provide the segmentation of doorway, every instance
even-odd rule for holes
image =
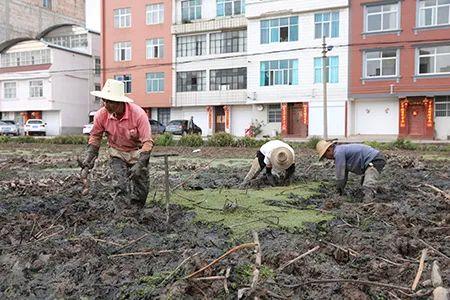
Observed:
[[[289,119],[288,134],[294,136],[299,137],[306,138],[308,134],[308,126],[304,121],[304,112],[303,108],[304,108],[302,103],[291,103],[293,104],[289,104]]]
[[[214,132],[216,133],[221,132],[225,132],[225,125],[226,120],[225,111],[223,106],[215,106],[214,113],[215,111],[215,123]]]

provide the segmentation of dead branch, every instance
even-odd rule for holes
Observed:
[[[181,262],[165,279],[161,282],[160,286],[164,286],[164,282],[165,283],[173,277],[178,271],[181,267],[191,259],[199,254],[199,252],[196,253],[188,257]]]
[[[425,264],[425,260],[427,256],[427,251],[429,250],[425,248],[425,249],[422,250],[422,254],[420,260],[418,270],[415,278],[411,288],[413,292],[414,291],[415,291],[420,280]]]
[[[192,281],[206,281],[223,280],[228,278],[225,276],[208,276],[210,277],[205,277],[193,278]]]
[[[108,244],[120,247],[123,247],[124,245],[114,242],[101,239],[95,238],[91,236],[90,235],[90,239],[96,242]]]
[[[224,254],[218,258],[214,260],[209,264],[195,272],[183,278],[185,279],[189,279],[208,269],[212,266],[216,264],[225,258],[229,255],[233,253],[242,249],[249,248],[251,248],[255,246],[255,243],[245,243],[247,244],[242,244],[235,247],[229,250]]]
[[[343,279],[326,279],[322,280],[314,280],[292,285],[281,285],[287,288],[295,289],[300,287],[302,286],[314,284],[321,284],[342,283],[346,283],[364,285],[369,285],[394,289],[410,292],[410,288],[396,285],[389,284],[378,282],[361,280]]]
[[[424,241],[425,240],[419,239],[418,239],[420,242],[438,254],[447,259],[450,260],[450,257],[449,257],[432,246]]]
[[[162,250],[158,251],[154,250],[153,251],[139,252],[135,252],[119,254],[109,255],[108,258],[122,257],[133,256],[143,256],[159,254],[172,253],[176,251],[177,250]]]
[[[356,257],[360,255],[359,253],[354,250],[350,248],[346,249],[341,246],[335,244],[330,242],[324,241],[323,242],[336,248],[345,252],[347,252],[352,256]]]
[[[142,236],[134,240],[133,240],[124,246],[112,252],[112,254],[115,254],[127,248],[128,248],[134,244],[138,242],[147,236],[148,236],[148,233],[147,233]]]
[[[227,295],[228,293],[229,295],[229,292],[227,280],[228,279],[230,275],[231,267],[227,267],[226,273],[225,274],[224,285],[224,289]]]
[[[448,200],[450,200],[450,194],[449,194],[442,190],[432,185],[424,183],[423,186],[424,186],[428,187],[437,192],[441,194]]]
[[[316,251],[320,248],[320,246],[316,246],[305,253],[293,259],[279,267],[277,271],[280,272],[285,268],[290,265],[296,262],[306,256]]]
[[[256,255],[255,263],[253,271],[253,276],[251,286],[251,290],[250,294],[253,294],[256,289],[258,283],[261,264],[262,259],[261,258],[261,249],[258,235],[256,231],[252,231],[253,235],[255,247]]]

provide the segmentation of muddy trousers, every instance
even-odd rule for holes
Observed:
[[[364,174],[361,179],[361,185],[364,187],[371,188],[375,188],[378,182],[379,177],[386,163],[386,160],[383,154],[380,153],[370,162],[368,167],[366,169]]]
[[[113,174],[113,185],[116,196],[121,199],[118,201],[123,201],[127,204],[134,204],[143,207],[145,204],[149,191],[149,183],[148,164],[146,167],[146,171],[141,173],[143,174],[138,177],[130,178],[130,168],[134,165],[128,163],[121,159],[116,157],[110,157],[110,166],[112,170]]]

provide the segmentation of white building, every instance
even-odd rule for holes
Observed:
[[[335,47],[328,53],[329,60],[328,101],[328,132],[330,136],[345,136],[346,106],[348,98],[348,46],[349,38],[348,27],[349,13],[348,0],[323,1],[309,0],[298,1],[286,0],[246,0],[246,16],[248,20],[248,93],[250,98],[247,104],[252,104],[252,116],[268,125],[263,127],[265,134],[275,130],[286,136],[305,137],[323,134],[322,43],[322,37],[325,36],[327,44]]]
[[[11,40],[0,45],[0,106],[1,120],[14,120],[22,126],[26,120],[32,118],[42,118],[47,124],[47,135],[74,134],[81,134],[82,126],[90,121],[92,114],[100,105],[99,101],[88,94],[92,90],[100,88],[99,34],[76,26],[68,25],[63,25],[50,28],[37,37],[41,40]]]
[[[244,135],[245,129],[249,127],[251,119],[251,107],[247,103],[247,21],[245,17],[245,0],[219,0],[211,1],[189,0],[174,0],[173,23],[172,29],[174,50],[173,95],[172,100],[171,119],[189,119],[192,115],[196,124],[201,127],[204,135],[225,131],[240,136]]]

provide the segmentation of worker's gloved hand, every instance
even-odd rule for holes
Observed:
[[[95,161],[98,156],[98,151],[100,150],[96,146],[89,144],[85,152],[83,157],[79,158],[78,161],[79,166],[83,169],[92,169],[94,166]]]
[[[147,171],[148,162],[150,158],[151,151],[147,151],[145,152],[141,152],[140,155],[138,162],[131,167],[130,172],[130,178],[137,178],[143,176],[144,176]]]
[[[272,187],[276,185],[275,179],[273,175],[270,173],[268,173],[267,172],[266,177],[269,183]]]
[[[337,183],[337,193],[342,196],[346,194],[345,193],[346,180],[338,180]]]

